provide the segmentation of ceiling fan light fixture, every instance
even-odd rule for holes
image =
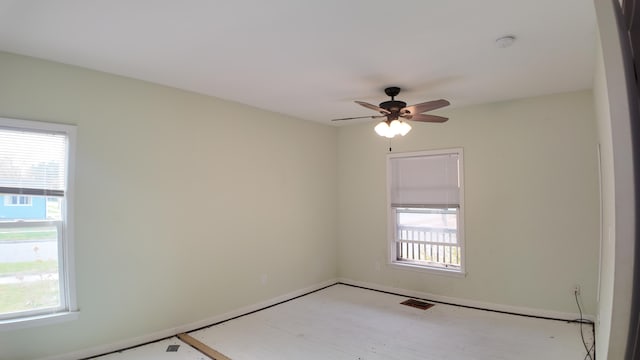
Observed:
[[[390,122],[389,127],[394,136],[398,134],[400,134],[401,126],[402,128],[401,123],[398,119],[395,119]]]
[[[390,131],[390,128],[386,121],[382,121],[376,125],[374,129],[377,134],[384,137],[389,137],[387,136]]]
[[[332,121],[348,120],[366,118],[387,118],[378,123],[374,129],[377,134],[383,137],[392,138],[398,135],[405,136],[412,128],[406,120],[431,123],[440,123],[445,122],[449,119],[440,116],[424,114],[425,112],[435,110],[450,105],[449,101],[442,99],[429,101],[409,106],[404,101],[394,100],[400,91],[400,87],[389,87],[384,90],[386,94],[391,97],[391,100],[382,102],[378,106],[362,101],[355,101],[355,103],[371,110],[377,111],[380,115],[374,116],[365,116],[334,119]]]
[[[383,137],[392,138],[398,135],[404,136],[411,130],[411,126],[407,122],[396,119],[390,121],[388,120],[379,122],[374,129],[377,134]]]
[[[402,121],[400,124],[400,128],[399,132],[401,136],[405,136],[412,128],[410,124],[409,125],[406,121]]]

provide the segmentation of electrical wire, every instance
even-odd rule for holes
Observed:
[[[591,347],[588,347],[585,340],[584,336],[583,327],[583,323],[587,323],[592,324],[594,323],[590,321],[585,321],[580,304],[578,298],[578,291],[574,290],[574,295],[579,312],[580,318],[580,333],[582,342],[584,347],[587,352],[583,360],[589,359],[594,360],[594,358],[591,354],[595,346],[595,340],[594,338],[594,342]]]
[[[591,351],[593,351],[595,343],[593,344],[592,345],[587,353],[583,359],[583,360],[587,360],[587,358],[592,358],[593,360],[593,357],[591,357]]]

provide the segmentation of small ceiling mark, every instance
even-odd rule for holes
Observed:
[[[512,35],[505,35],[507,36],[503,36],[496,39],[496,46],[500,48],[507,48],[511,46],[512,46],[516,39],[516,37]]]

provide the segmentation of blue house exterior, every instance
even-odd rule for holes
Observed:
[[[47,215],[46,197],[40,196],[27,196],[5,195],[0,195],[0,221],[5,220],[29,220],[46,219]]]

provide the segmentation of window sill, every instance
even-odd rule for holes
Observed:
[[[15,319],[1,320],[0,323],[0,331],[4,331],[20,329],[32,327],[42,326],[75,320],[79,318],[79,311],[71,311],[69,312],[62,312],[58,313],[34,316]]]
[[[448,269],[415,264],[410,263],[396,262],[391,262],[388,264],[392,267],[403,270],[416,271],[418,272],[429,273],[436,275],[448,276],[462,278],[466,277],[466,272],[462,271]]]

